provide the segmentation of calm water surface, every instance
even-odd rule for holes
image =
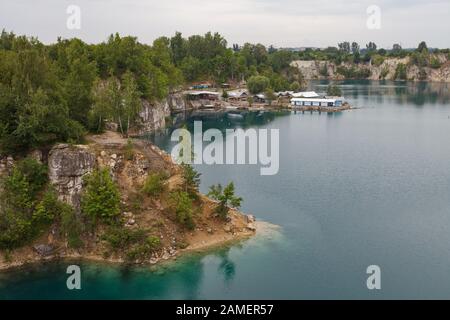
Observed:
[[[82,291],[69,292],[65,287],[67,263],[58,263],[0,274],[0,298],[121,299],[288,299],[337,298],[341,299],[438,298],[450,299],[450,142],[450,96],[447,84],[412,84],[388,82],[341,82],[344,93],[352,105],[360,109],[335,114],[299,113],[248,115],[244,121],[232,123],[224,117],[205,122],[205,128],[275,128],[280,130],[280,170],[278,176],[264,177],[259,175],[259,166],[197,166],[202,175],[202,191],[206,192],[209,185],[234,181],[239,195],[244,198],[243,211],[254,214],[260,219],[279,225],[281,229],[273,235],[256,238],[237,246],[203,255],[184,258],[175,264],[151,270],[144,268],[129,269],[98,264],[82,264]],[[382,291],[372,292],[366,288],[366,267],[376,264],[382,268]],[[168,136],[155,138],[160,146],[170,151]],[[324,91],[327,83],[311,83],[311,90]]]

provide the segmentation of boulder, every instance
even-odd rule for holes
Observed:
[[[85,146],[70,146],[66,144],[58,144],[50,151],[48,160],[49,172],[49,180],[55,187],[59,195],[59,199],[71,205],[77,210],[80,208],[80,200],[83,184],[83,177],[87,174],[93,171],[96,163],[96,156],[88,150]]]

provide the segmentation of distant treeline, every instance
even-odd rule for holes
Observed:
[[[124,136],[136,120],[141,106],[140,100],[157,101],[167,97],[168,93],[188,83],[207,81],[220,85],[226,82],[237,83],[246,80],[251,91],[262,92],[272,95],[274,91],[297,90],[305,87],[304,77],[300,71],[290,65],[293,60],[325,60],[339,63],[346,62],[363,63],[369,61],[379,62],[387,56],[412,56],[414,63],[438,67],[439,61],[430,58],[429,51],[424,41],[414,52],[409,52],[396,45],[389,51],[379,49],[372,41],[362,51],[356,43],[342,42],[335,48],[297,52],[289,50],[279,50],[271,46],[267,48],[260,44],[229,45],[219,33],[208,33],[184,38],[180,32],[171,37],[160,37],[150,45],[139,43],[135,37],[122,37],[117,34],[111,35],[106,41],[99,44],[88,44],[78,39],[58,39],[55,44],[45,45],[35,38],[17,35],[3,30],[0,39],[0,154],[16,153],[60,141],[79,142],[87,131],[102,131],[106,119],[117,121]]]
[[[58,39],[55,44],[45,45],[33,37],[19,36],[3,30],[0,39],[0,150],[2,154],[20,152],[59,141],[80,141],[87,130],[101,131],[106,118],[118,121],[124,134],[136,119],[140,106],[140,98],[155,101],[165,98],[171,90],[175,90],[184,84],[199,81],[209,81],[219,84],[229,81],[240,81],[255,76],[266,76],[272,90],[284,90],[298,87],[304,82],[301,73],[295,68],[290,67],[290,63],[295,57],[294,52],[269,50],[262,45],[247,44],[240,48],[229,48],[225,39],[219,33],[192,36],[186,39],[179,32],[172,38],[161,37],[149,45],[139,43],[135,37],[122,37],[116,34],[99,44],[88,44],[78,39]]]

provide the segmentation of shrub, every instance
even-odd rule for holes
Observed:
[[[298,92],[301,88],[301,86],[299,82],[297,81],[295,81],[291,83],[290,88],[291,91]]]
[[[41,191],[43,187],[47,184],[48,180],[48,168],[44,165],[32,158],[28,157],[18,162],[16,166],[17,170],[21,172],[28,182],[29,186],[30,196],[35,197],[39,191]]]
[[[121,249],[125,249],[132,245],[145,239],[146,235],[144,230],[140,229],[136,230],[132,230],[124,228],[120,226],[115,226],[109,228],[103,236],[102,239],[108,242],[111,247],[114,251]]]
[[[339,66],[337,69],[337,73],[338,73],[344,76],[345,78],[350,79],[365,79],[371,76],[371,70],[367,68],[360,68],[352,67],[348,68],[343,66]]]
[[[190,229],[193,229],[195,226],[193,219],[193,205],[192,200],[187,192],[182,191],[178,191],[172,193],[170,197],[172,208],[173,206],[176,216],[177,222],[185,226]]]
[[[127,142],[127,144],[125,148],[125,159],[129,161],[133,160],[135,152],[134,151],[134,147],[132,142],[131,139],[128,139]]]
[[[384,60],[384,57],[381,55],[377,54],[372,57],[372,65],[377,66],[377,67],[383,64]]]
[[[116,223],[120,214],[120,196],[118,188],[112,179],[108,170],[106,169],[99,170],[95,170],[90,174],[85,177],[85,183],[86,185],[84,194],[82,196],[81,203],[82,211],[91,221],[95,225],[99,219],[100,220],[109,224]]]
[[[61,207],[61,230],[64,236],[67,238],[68,246],[75,249],[80,248],[84,245],[81,236],[83,232],[83,225],[79,218],[76,214],[72,207],[66,205]]]
[[[407,68],[405,64],[399,63],[396,68],[395,74],[394,77],[395,80],[407,80]]]
[[[34,210],[32,219],[35,224],[42,225],[47,225],[53,222],[60,214],[66,204],[65,204],[58,200],[56,192],[52,189],[47,190],[42,199],[37,205],[35,210]]]
[[[145,260],[149,258],[150,258],[151,254],[160,247],[161,243],[160,238],[159,238],[155,236],[149,236],[143,241],[144,242],[137,245],[131,249],[127,252],[126,258],[128,261]]]
[[[439,59],[435,57],[432,57],[430,63],[430,67],[435,69],[439,69],[441,67],[441,63]]]
[[[161,194],[165,189],[165,182],[167,179],[167,175],[163,173],[154,173],[149,175],[144,183],[143,189],[142,189],[145,194],[152,197]]]
[[[148,259],[154,251],[160,248],[161,243],[160,238],[153,236],[148,236],[145,230],[140,229],[132,230],[117,226],[109,228],[103,236],[102,239],[108,243],[113,251],[125,251],[127,261],[132,261]]]
[[[34,160],[30,159],[26,159],[19,162],[8,176],[4,178],[0,187],[1,192],[0,199],[0,248],[7,249],[11,249],[22,246],[32,239],[41,232],[41,228],[43,224],[47,224],[52,222],[56,213],[43,217],[39,215],[35,215],[36,204],[38,201],[38,194],[47,182],[46,173],[46,168]],[[48,201],[48,196],[43,198]],[[41,208],[38,205],[37,209]]]

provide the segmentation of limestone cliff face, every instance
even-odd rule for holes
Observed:
[[[94,169],[96,162],[96,156],[84,146],[70,146],[66,144],[55,145],[50,152],[48,162],[50,182],[54,185],[58,193],[60,200],[72,205],[78,210],[80,206],[80,200],[83,184],[83,177]]]
[[[394,80],[397,66],[401,63],[407,66],[407,79],[413,81],[418,81],[422,80],[434,82],[450,82],[450,62],[445,54],[435,54],[432,56],[440,61],[442,67],[438,68],[425,67],[422,72],[426,71],[426,78],[423,79],[421,74],[421,69],[417,66],[410,63],[410,57],[402,58],[386,58],[381,65],[375,65],[371,63],[363,64],[359,64],[343,63],[340,67],[348,68],[369,69],[371,74],[368,80]],[[345,77],[338,73],[337,70],[339,66],[329,61],[308,61],[299,60],[291,62],[291,65],[299,69],[308,80],[319,79],[341,80]],[[324,76],[325,67],[327,71],[328,76]]]
[[[175,94],[170,94],[167,98],[159,102],[151,103],[145,100],[143,101],[142,105],[142,109],[140,113],[140,117],[138,125],[137,134],[143,134],[151,132],[156,132],[165,128],[166,128],[166,119],[171,115],[172,111],[178,111],[186,109],[185,101],[181,93],[173,93]]]

